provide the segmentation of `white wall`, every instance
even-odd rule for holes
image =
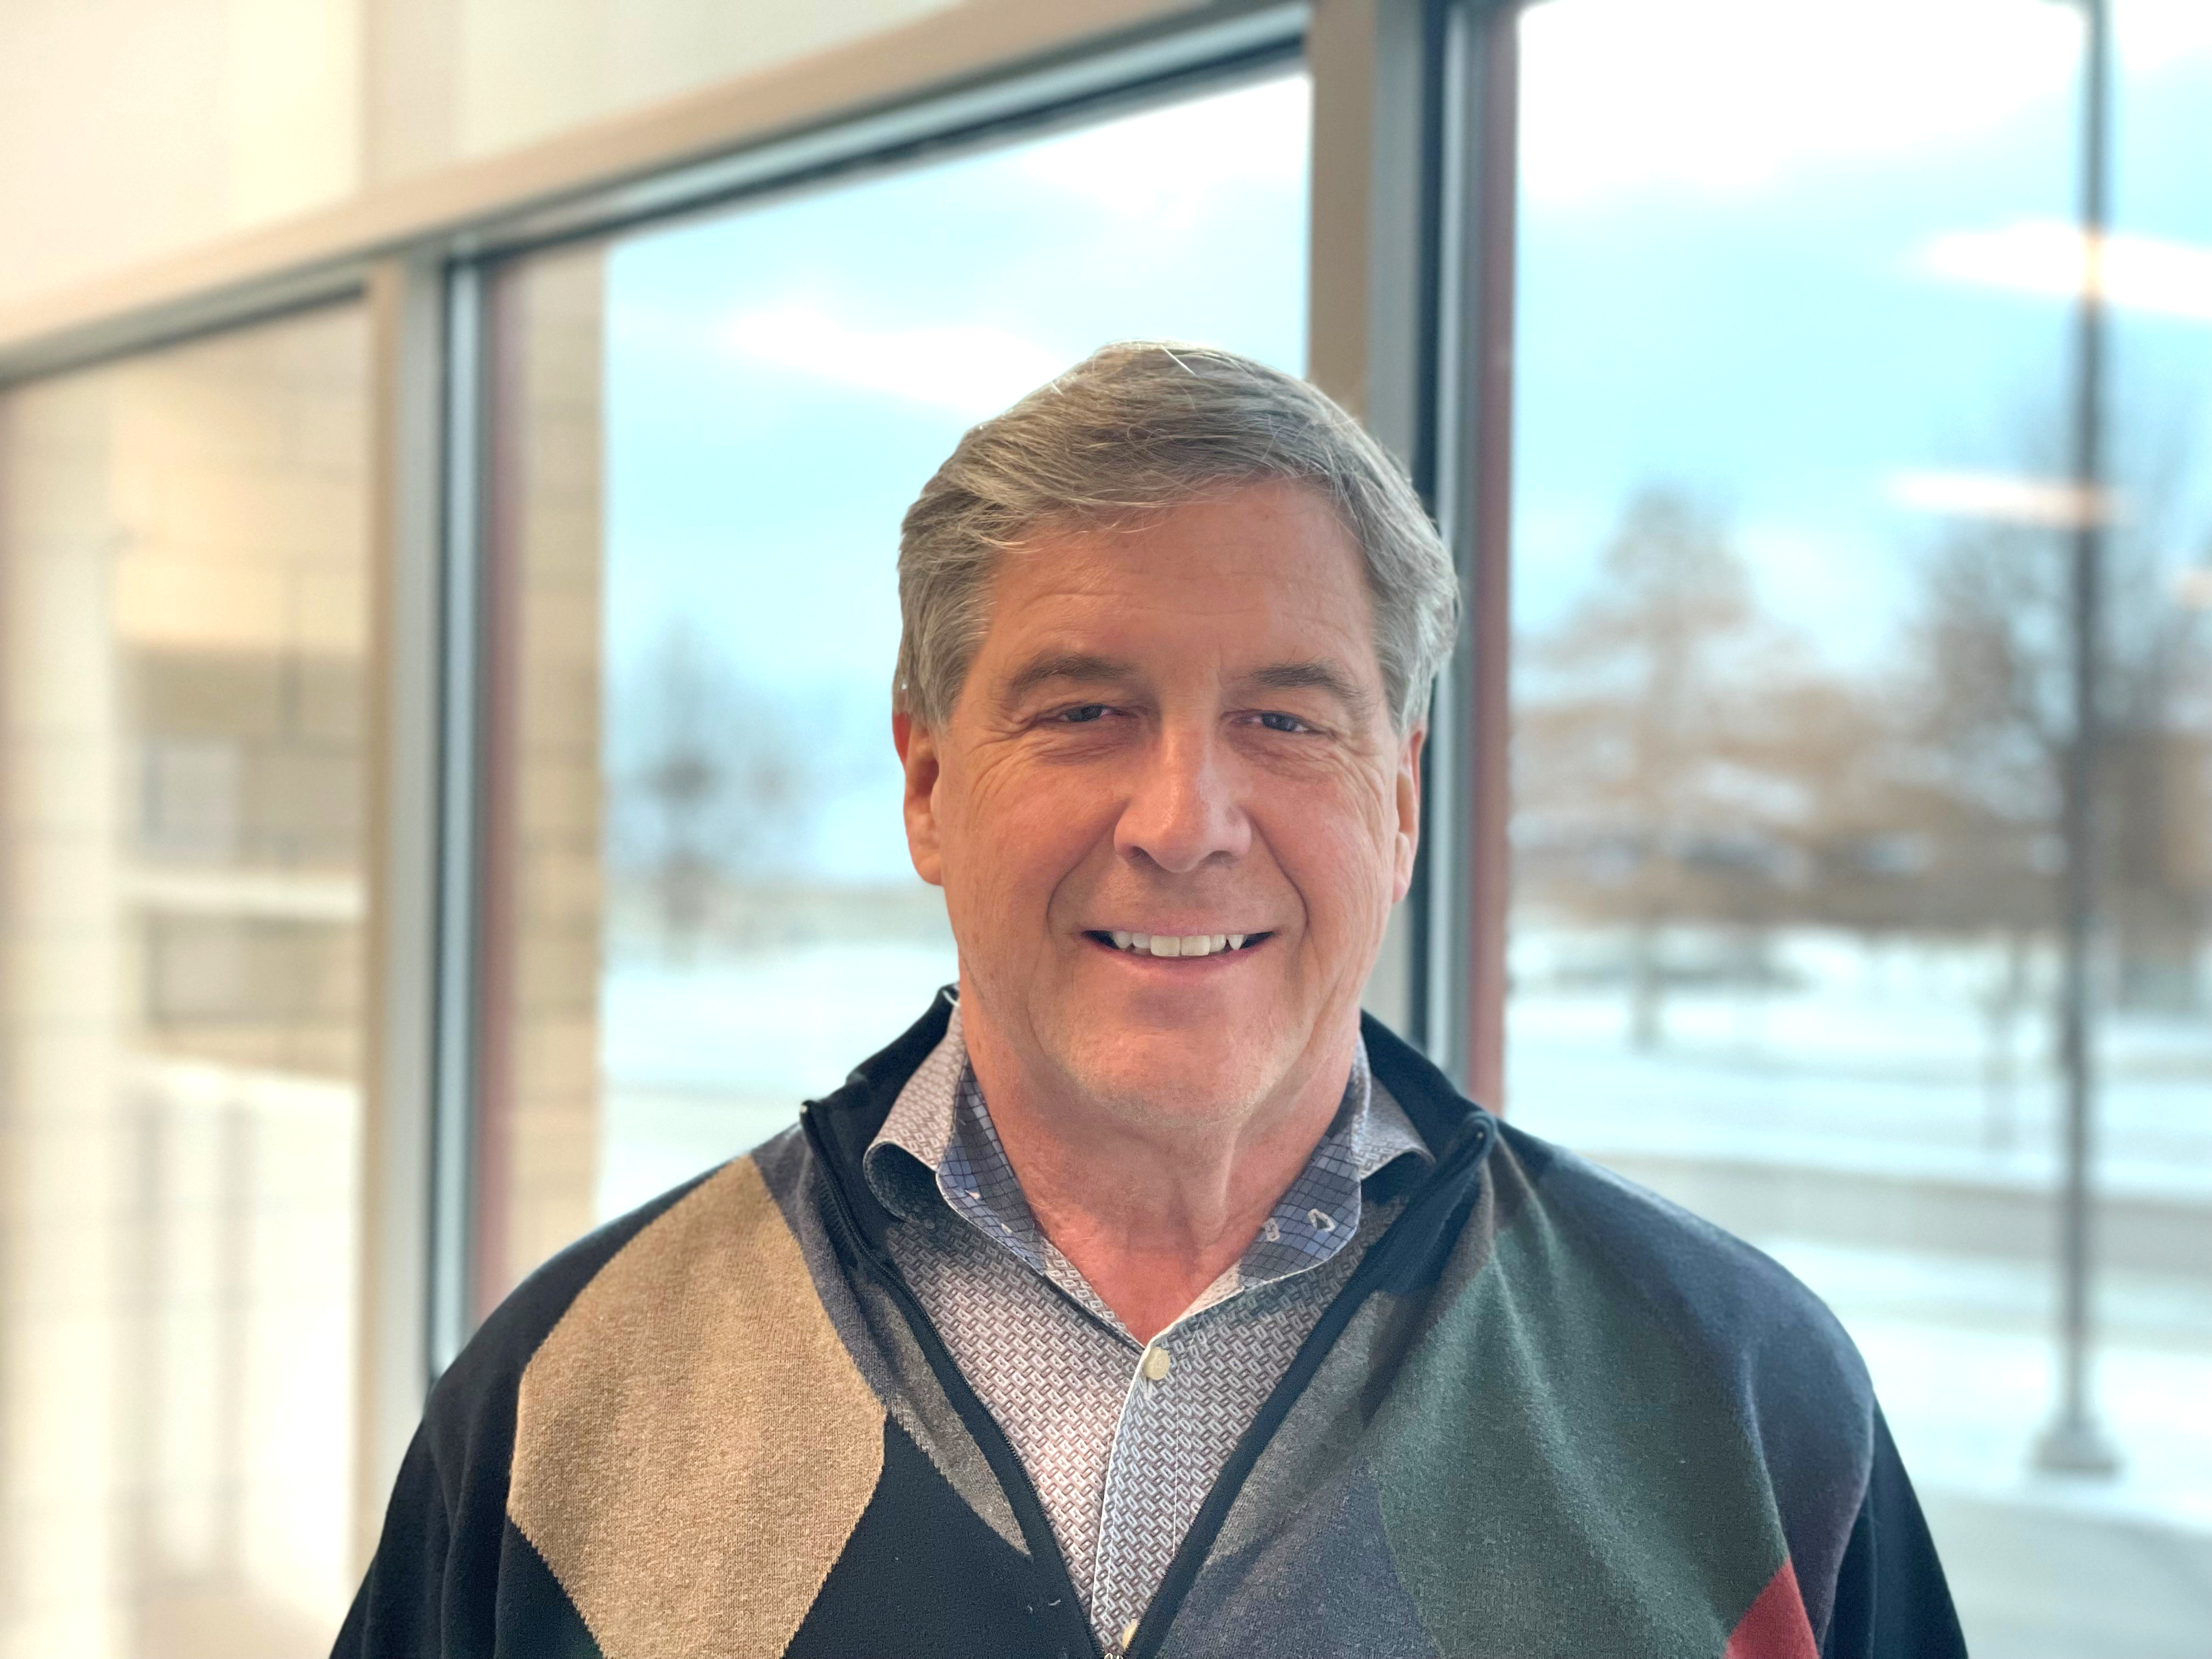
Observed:
[[[0,6],[0,312],[313,210],[339,205],[380,185],[511,149],[857,39],[948,5],[948,0],[8,0]]]

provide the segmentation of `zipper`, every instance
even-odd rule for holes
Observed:
[[[933,1322],[892,1261],[863,1235],[816,1111],[817,1103],[808,1101],[802,1109],[801,1124],[823,1175],[834,1226],[843,1245],[905,1317],[935,1376],[999,1480],[1037,1565],[1060,1595],[1080,1638],[1075,1650],[1096,1659],[1150,1659],[1157,1653],[1246,1479],[1351,1319],[1403,1255],[1430,1243],[1460,1204],[1493,1139],[1492,1121],[1480,1115],[1407,1201],[1407,1209],[1369,1251],[1319,1320],[1235,1447],[1182,1539],[1130,1640],[1102,1650],[1036,1489],[1000,1426],[959,1371]],[[1437,1230],[1425,1231],[1411,1224],[1438,1210]]]
[[[1403,1255],[1431,1242],[1437,1234],[1411,1224],[1439,1208],[1438,1229],[1463,1201],[1492,1139],[1491,1121],[1480,1115],[1409,1200],[1405,1211],[1369,1251],[1307,1338],[1225,1462],[1169,1565],[1131,1639],[1118,1650],[1121,1659],[1151,1659],[1164,1644],[1170,1627],[1252,1469],[1353,1316]]]

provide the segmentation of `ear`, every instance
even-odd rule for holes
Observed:
[[[891,734],[905,774],[903,814],[911,860],[919,876],[932,885],[942,885],[942,864],[934,794],[939,775],[939,762],[934,732],[915,721],[910,714],[893,713]]]
[[[1421,761],[1426,735],[1425,727],[1416,726],[1399,746],[1394,790],[1397,815],[1394,875],[1393,903],[1403,899],[1409,890],[1415,856],[1419,844]]]

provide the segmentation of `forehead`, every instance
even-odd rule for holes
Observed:
[[[1372,611],[1362,555],[1331,502],[1306,485],[1270,480],[1158,511],[1128,524],[1041,531],[1000,560],[984,650],[1033,643],[1036,635],[1073,629],[1139,647],[1146,638],[1215,631],[1224,648],[1244,643],[1256,648],[1295,635],[1310,648],[1327,644],[1346,657],[1346,667],[1372,669]]]

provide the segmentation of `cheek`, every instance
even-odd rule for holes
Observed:
[[[1070,787],[1070,781],[1048,768],[1030,767],[1011,759],[979,769],[963,782],[954,833],[957,843],[958,879],[1000,912],[1042,908],[1048,903],[1059,878],[1080,862],[1099,839],[1094,793]]]
[[[1339,780],[1328,791],[1301,792],[1298,799],[1283,800],[1275,816],[1275,834],[1269,836],[1287,874],[1304,896],[1310,919],[1317,931],[1365,934],[1376,929],[1392,902],[1399,858],[1394,805],[1378,791],[1374,780],[1363,775]]]

